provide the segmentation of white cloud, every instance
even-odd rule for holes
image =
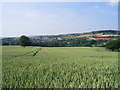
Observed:
[[[49,23],[53,22],[53,20],[47,20],[48,24]]]
[[[110,14],[117,15],[118,15],[118,12],[110,12]]]
[[[38,18],[42,17],[43,19],[44,14],[36,10],[31,10],[29,11],[28,11],[24,13],[26,17],[35,18],[35,17]]]
[[[96,6],[93,7],[97,9],[100,7],[96,5]]]
[[[33,11],[25,13],[26,16],[29,17],[36,17],[37,15],[37,13]]]
[[[111,0],[107,3],[111,6],[114,6],[118,5],[118,0]]]

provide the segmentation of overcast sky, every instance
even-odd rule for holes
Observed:
[[[12,3],[3,3],[2,6],[2,36],[5,37],[12,37],[24,35],[29,35],[27,36],[34,35],[53,35],[57,34],[74,33],[78,33],[91,31],[96,30],[113,29],[117,29],[118,27],[118,5],[117,3],[109,2],[43,2],[25,2],[27,3],[23,2],[14,3],[10,2]]]

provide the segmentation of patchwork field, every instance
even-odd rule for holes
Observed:
[[[99,47],[48,47],[25,47],[25,48],[18,46],[3,46],[2,51],[2,75],[3,73],[2,82],[3,88],[118,88],[119,73],[118,70],[118,53],[116,52],[109,51],[103,48]]]

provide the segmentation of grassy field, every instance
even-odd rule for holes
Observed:
[[[119,81],[118,73],[119,75],[118,68],[118,53],[116,52],[109,51],[103,48],[99,47],[48,47],[28,47],[24,48],[19,46],[3,46],[3,57],[2,61],[3,65],[2,69],[3,78],[2,76],[3,84],[2,88],[118,88],[118,79]]]

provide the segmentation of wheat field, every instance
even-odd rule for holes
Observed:
[[[2,87],[5,88],[118,88],[119,83],[118,82],[119,78],[118,65],[118,52],[115,52],[109,51],[102,47],[29,47],[11,46],[3,46],[2,49]]]

